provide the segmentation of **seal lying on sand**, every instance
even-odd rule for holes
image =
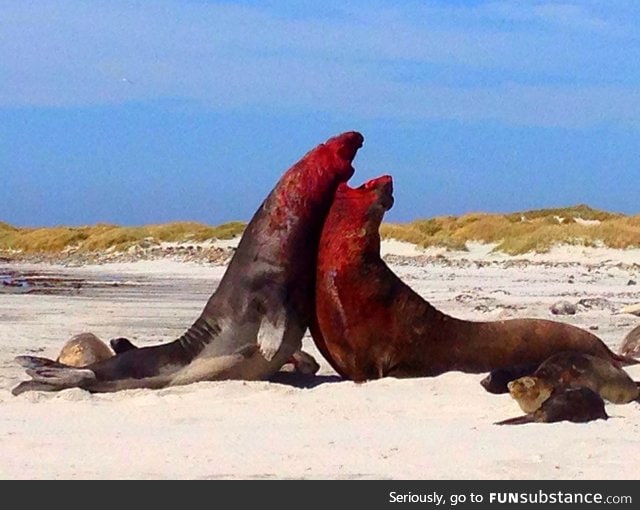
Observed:
[[[640,355],[640,325],[632,330],[626,335],[621,344],[618,350],[619,354],[627,356],[632,356],[634,357]]]
[[[111,358],[115,354],[107,345],[94,334],[89,332],[85,332],[74,336],[67,342],[64,345],[56,361],[59,363],[73,367],[82,367]]]
[[[570,350],[589,353],[619,363],[634,364],[638,361],[613,354],[602,341],[592,334],[569,324],[539,319],[517,319],[487,322],[474,322],[455,318],[440,312],[400,280],[381,259],[379,227],[384,214],[393,204],[391,176],[382,176],[354,190],[345,184],[340,184],[322,231],[316,275],[316,318],[310,329],[317,347],[341,376],[357,381],[362,381],[386,376],[403,377],[434,376],[449,371],[480,373],[521,364],[539,364],[554,353]]]
[[[163,345],[128,350],[107,360],[92,364],[83,369],[72,368],[41,358],[23,356],[16,358],[36,383],[48,385],[52,391],[75,386],[96,392],[105,392],[133,388],[158,388],[204,380],[243,379],[249,380],[266,379],[278,370],[300,347],[303,334],[311,319],[314,309],[314,274],[320,231],[338,184],[349,179],[354,171],[351,163],[363,142],[362,134],[349,132],[333,138],[309,152],[283,176],[250,221],[218,287],[207,303],[201,315],[179,339]],[[13,392],[18,393],[24,389],[19,386]]]
[[[303,375],[313,375],[319,370],[320,366],[313,356],[302,350],[298,350],[293,353],[291,357],[281,369],[285,371],[294,372]],[[129,339],[123,338],[118,338],[110,340],[111,347],[115,353],[122,353],[132,349],[138,348]]]
[[[605,359],[578,352],[562,352],[552,356],[543,362],[532,375],[516,379],[508,384],[509,392],[524,412],[531,413],[537,410],[550,395],[559,388],[570,387],[586,387],[599,394],[603,399],[616,404],[625,404],[637,399],[639,395],[639,387],[624,370],[615,366]]]
[[[608,419],[603,400],[597,393],[585,387],[565,388],[555,392],[535,411],[527,415],[508,419],[495,424],[500,425],[515,425],[535,422],[548,423],[567,421],[581,423],[599,419]]]

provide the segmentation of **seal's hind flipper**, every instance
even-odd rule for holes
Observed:
[[[496,425],[517,425],[531,423],[535,421],[532,415],[524,415],[493,423]]]
[[[36,369],[48,367],[55,368],[65,368],[68,366],[58,362],[45,358],[33,356],[18,356],[14,359],[18,364],[25,368],[32,369]]]
[[[26,381],[21,383],[12,390],[12,394],[16,396],[27,391],[58,391],[66,388],[81,387],[84,382],[95,381],[96,377],[94,371],[84,368],[76,368],[68,366],[46,358],[31,356],[17,356],[14,360],[25,368],[27,375],[32,377],[32,381]]]
[[[68,387],[81,386],[81,384],[90,381],[94,381],[96,377],[95,373],[91,370],[84,368],[76,368],[64,366],[57,367],[28,368],[26,372],[34,381],[55,386],[59,389],[62,387]]]
[[[31,380],[22,382],[12,389],[11,393],[16,396],[29,391],[57,391],[61,389],[59,387]]]

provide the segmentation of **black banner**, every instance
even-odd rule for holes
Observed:
[[[299,510],[309,508],[341,509],[404,508],[446,509],[455,508],[495,508],[500,509],[530,507],[553,508],[594,508],[604,506],[638,507],[640,500],[640,484],[636,481],[455,481],[355,480],[209,480],[184,482],[177,485],[170,480],[128,483],[124,486],[106,487],[104,483],[98,487],[95,483],[83,484],[84,488],[70,488],[67,482],[48,484],[46,490],[26,490],[23,482],[3,482],[3,495],[6,501],[12,501],[12,496],[24,501],[27,494],[30,505],[50,505],[57,501],[65,501],[65,510],[76,505],[85,507],[92,501],[108,508],[115,506],[124,508],[132,506],[150,508],[184,509],[196,506],[204,508],[263,508],[267,505],[277,510],[291,508]]]

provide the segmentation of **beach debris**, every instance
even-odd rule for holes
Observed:
[[[550,307],[550,312],[554,315],[572,315],[576,314],[577,310],[577,306],[569,301],[563,300],[555,303]]]
[[[624,307],[615,313],[618,314],[630,314],[638,316],[640,316],[640,303],[636,303],[638,304],[629,305]]]
[[[617,352],[626,356],[636,357],[640,356],[640,325],[638,325],[627,334],[623,340]]]
[[[615,305],[610,301],[604,298],[594,297],[596,298],[583,298],[579,300],[576,304],[577,306],[588,310],[595,309],[611,310],[611,311],[615,310]]]

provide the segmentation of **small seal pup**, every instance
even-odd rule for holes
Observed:
[[[635,357],[640,355],[640,325],[632,330],[626,335],[621,344],[617,352],[622,355]]]
[[[382,176],[354,189],[345,184],[339,186],[322,231],[316,273],[316,316],[311,328],[313,339],[321,353],[342,377],[358,381],[385,377],[414,377],[435,376],[448,371],[479,373],[522,364],[538,364],[557,352],[571,350],[589,353],[617,363],[635,364],[639,361],[614,354],[596,335],[569,324],[540,319],[517,319],[481,322],[463,320],[449,316],[439,311],[398,278],[381,258],[379,227],[385,212],[393,206],[392,177]]]
[[[578,352],[561,352],[550,357],[541,364],[531,376],[525,376],[508,383],[509,394],[516,400],[523,411],[529,413],[536,411],[558,388],[569,387],[586,387],[599,394],[604,400],[617,404],[625,404],[638,399],[639,393],[638,386],[623,369],[617,367],[607,360],[584,353]]]
[[[88,332],[84,332],[74,336],[64,344],[59,355],[56,360],[59,363],[73,367],[84,367],[93,363],[105,360],[113,356],[114,352],[100,339],[95,334]]]
[[[564,388],[556,391],[536,410],[526,415],[513,418],[494,423],[498,425],[516,425],[536,422],[541,423],[551,423],[563,421],[568,421],[578,423],[583,423],[599,419],[607,420],[609,417],[606,412],[603,399],[597,393],[586,387],[578,387],[576,388]]]
[[[314,275],[320,232],[338,185],[351,177],[354,171],[352,162],[363,143],[362,134],[355,132],[347,132],[330,139],[309,152],[285,173],[251,219],[219,285],[192,326],[177,340],[165,344],[128,350],[106,360],[81,368],[73,368],[38,357],[22,356],[16,358],[37,385],[48,385],[51,391],[72,387],[80,387],[93,392],[107,392],[135,388],[158,388],[208,380],[239,379],[250,380],[267,379],[282,367],[301,346],[302,337],[314,313]],[[15,387],[14,394],[34,387],[28,384]]]

